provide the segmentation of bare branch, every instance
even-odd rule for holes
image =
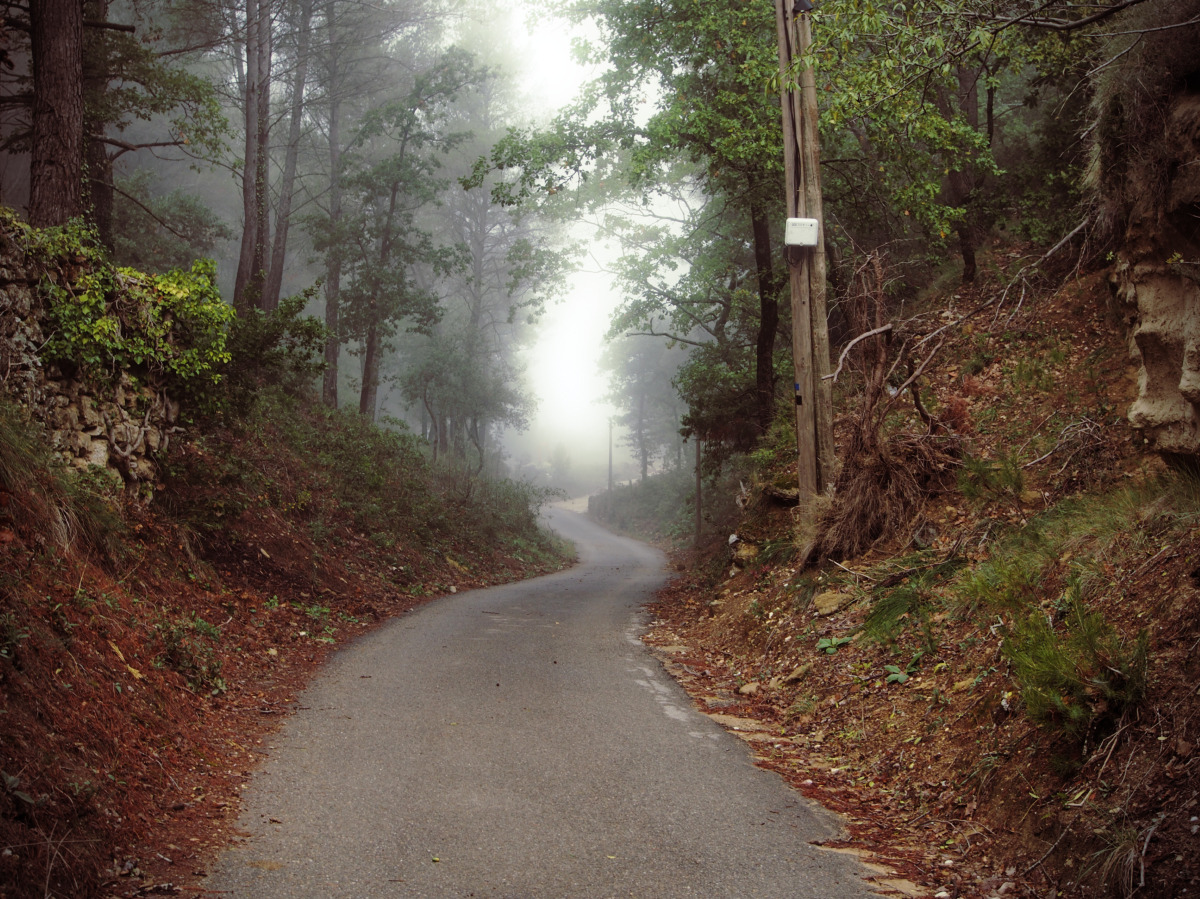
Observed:
[[[838,376],[843,368],[844,363],[849,352],[856,344],[870,337],[884,333],[892,330],[893,325],[889,323],[883,326],[864,333],[856,337],[845,346],[840,354],[838,364],[834,372],[828,375],[823,376],[823,380],[832,380],[836,382]]]
[[[113,191],[133,203],[165,229],[181,239],[188,242],[189,238],[175,229],[150,209],[134,197],[114,185],[112,187]],[[96,182],[99,179],[88,179]]]
[[[176,147],[185,146],[184,140],[154,142],[138,144],[134,144],[114,138],[108,137],[100,138],[103,143],[119,148],[120,152],[116,154],[113,158],[117,158],[127,152],[134,152],[142,149],[146,149],[162,147]]]
[[[135,26],[94,20],[84,20],[83,27],[118,31],[132,34],[135,33]]]

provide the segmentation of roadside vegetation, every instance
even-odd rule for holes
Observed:
[[[1045,288],[1030,307],[956,330],[922,381],[923,408],[947,429],[931,432],[911,400],[881,421],[882,462],[912,471],[913,442],[930,441],[940,462],[902,515],[892,505],[884,527],[871,532],[869,508],[894,503],[879,467],[869,495],[801,511],[784,489],[795,479],[794,442],[782,426],[757,451],[731,460],[732,477],[710,480],[702,541],[694,544],[692,480],[670,473],[593,500],[595,515],[670,548],[681,576],[661,597],[647,638],[704,709],[736,723],[760,759],[804,792],[848,816],[850,835],[841,845],[935,895],[1085,895],[1179,895],[1200,877],[1195,850],[1194,722],[1200,706],[1195,688],[1200,592],[1196,569],[1200,528],[1200,484],[1193,469],[1166,465],[1125,421],[1137,372],[1126,356],[1121,322],[1107,310],[1102,272]],[[839,446],[849,445],[863,420],[863,393],[842,384],[837,400]],[[834,554],[815,553],[850,523],[864,540]],[[983,283],[977,297],[1004,290],[1000,278]],[[924,300],[934,310],[950,298],[931,292]]]
[[[313,394],[323,328],[300,314],[302,303],[286,299],[276,311],[220,331],[223,348],[189,385],[183,431],[154,454],[155,480],[131,484],[104,468],[67,466],[25,406],[0,398],[0,697],[0,895],[11,897],[137,892],[189,875],[225,837],[241,781],[300,688],[330,648],[431,597],[556,569],[567,563],[571,549],[538,526],[538,511],[554,491],[486,476],[454,457],[433,462],[428,444],[395,421],[382,428],[354,413],[326,409]],[[58,327],[54,355],[60,364],[137,374],[150,383],[171,359],[186,358],[185,318],[142,314],[152,300],[105,281],[138,278],[90,258],[97,302],[72,306],[76,328]],[[121,352],[140,353],[137,364],[116,359]],[[105,302],[114,289],[122,303]]]

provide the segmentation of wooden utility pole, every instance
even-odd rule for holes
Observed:
[[[819,172],[819,145],[815,80],[811,66],[800,71],[798,86],[792,69],[796,59],[803,56],[811,42],[811,27],[808,11],[793,12],[791,0],[776,0],[782,122],[783,126],[788,218],[815,218],[818,223],[818,244],[814,247],[787,247],[787,258],[792,307],[794,382],[799,469],[799,488],[802,497],[830,491],[833,483],[835,460],[832,427],[832,385],[826,376],[830,370],[826,299],[826,268],[822,202]]]
[[[702,534],[702,455],[701,440],[698,433],[694,433],[694,438],[696,442],[695,447],[695,511],[694,534],[694,546],[699,547]]]
[[[609,427],[608,440],[608,492],[610,496],[611,503],[611,495],[614,488],[613,475],[613,420],[610,416],[608,423]]]

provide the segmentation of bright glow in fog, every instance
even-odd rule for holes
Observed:
[[[509,435],[506,441],[517,457],[528,455],[534,464],[548,464],[558,447],[566,448],[576,475],[587,469],[602,477],[607,464],[611,407],[602,399],[608,388],[607,376],[598,366],[611,314],[620,299],[612,287],[611,275],[595,272],[576,272],[561,299],[548,308],[538,327],[538,340],[525,352],[529,385],[539,403],[529,431],[523,435]],[[524,46],[521,84],[533,107],[540,107],[547,120],[554,111],[575,99],[581,86],[592,75],[571,59],[569,25],[550,16],[534,26],[527,38],[524,24],[517,24],[518,42]],[[591,244],[596,238],[589,227],[581,225],[571,229],[572,236]],[[524,5],[518,5],[514,17],[518,23],[525,23]],[[618,445],[618,461],[628,454]],[[589,249],[603,253],[603,248],[592,245]],[[594,259],[584,264],[595,269]]]
[[[610,316],[618,298],[612,291],[609,276],[595,273],[579,273],[572,277],[573,286],[562,302],[549,308],[539,329],[539,337],[529,353],[530,384],[540,398],[534,434],[541,448],[548,447],[550,452],[560,442],[571,448],[586,448],[594,453],[599,446],[607,453],[608,421],[613,409],[602,399],[608,388],[606,375],[599,371],[599,359]]]

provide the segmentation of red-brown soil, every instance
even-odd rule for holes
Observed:
[[[1105,316],[1103,280],[1095,276],[1072,284],[1003,327],[966,327],[930,373],[929,388],[942,410],[958,408],[958,428],[974,457],[995,459],[1020,447],[1020,460],[1048,457],[1023,470],[1023,485],[969,500],[950,481],[902,535],[858,558],[801,575],[793,552],[771,561],[769,550],[790,544],[794,514],[760,497],[731,528],[764,553],[744,568],[734,566],[724,539],[674,559],[682,576],[660,594],[647,640],[700,706],[751,742],[761,765],[777,771],[800,791],[846,816],[847,839],[833,844],[884,866],[880,882],[897,892],[939,897],[1189,895],[1200,889],[1200,747],[1200,519],[1169,531],[1152,507],[1131,511],[1126,536],[1104,545],[1084,541],[1076,551],[1102,585],[1091,604],[1128,641],[1144,628],[1149,634],[1148,692],[1136,708],[1075,741],[1031,723],[1001,645],[1008,625],[991,610],[958,606],[935,589],[925,615],[902,619],[893,639],[877,642],[860,632],[877,597],[944,559],[974,566],[991,558],[1000,531],[1018,531],[1039,513],[1075,493],[1149,481],[1164,471],[1162,463],[1142,450],[1123,419],[1135,384],[1119,325]],[[1036,607],[1052,617],[1072,571],[1072,553],[1064,553],[1037,587]],[[840,593],[839,608],[817,611],[813,591]],[[917,563],[912,534],[919,528],[930,544]],[[1087,423],[1059,440],[1067,424]]]
[[[526,577],[566,563],[545,548],[510,552],[445,532],[432,543],[415,538],[385,546],[360,531],[326,494],[305,495],[303,510],[296,507],[303,472],[272,479],[278,495],[247,496],[195,475],[215,460],[195,445],[171,457],[179,480],[162,485],[154,504],[126,507],[123,547],[110,559],[60,550],[24,522],[22,498],[0,493],[0,772],[0,896],[122,896],[203,892],[202,876],[210,858],[230,839],[244,781],[263,755],[269,736],[296,705],[297,695],[333,648],[437,595]],[[178,510],[199,505],[226,510],[219,526],[202,534],[179,523]],[[288,465],[286,452],[234,443],[225,451],[259,466]],[[325,519],[319,534],[311,525],[318,507]]]

